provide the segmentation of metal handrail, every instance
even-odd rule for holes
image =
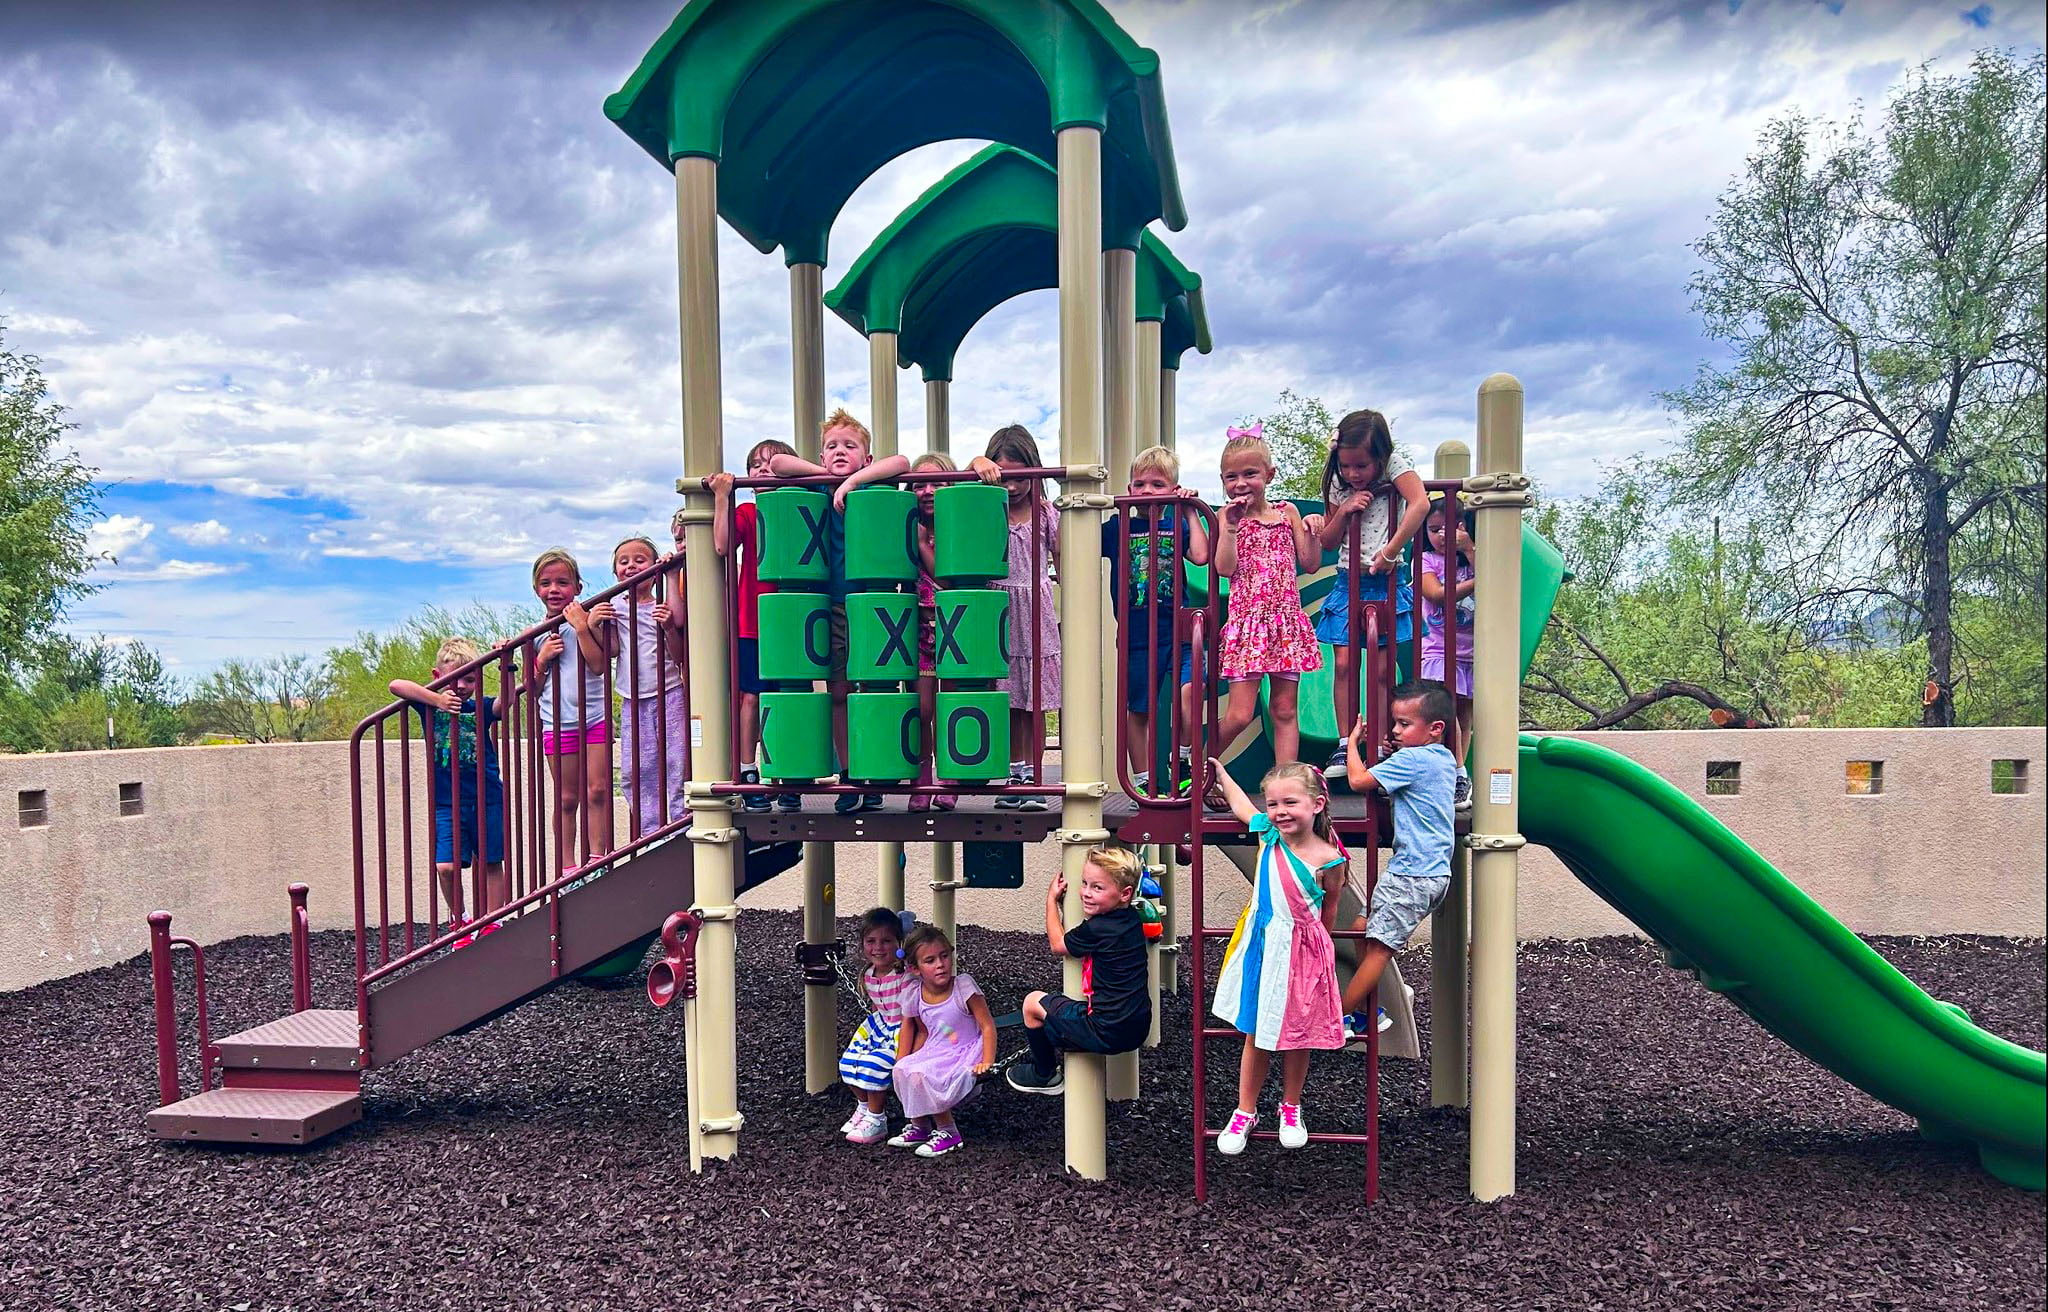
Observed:
[[[195,939],[170,934],[171,912],[159,910],[148,915],[160,1106],[180,1101],[182,1094],[176,1040],[175,989],[171,951],[181,946],[190,950],[194,963],[194,986],[196,1005],[196,1036],[200,1054],[200,1093],[212,1088],[215,1054],[210,1037],[203,948]]]

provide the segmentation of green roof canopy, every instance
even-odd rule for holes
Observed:
[[[986,147],[926,191],[869,245],[838,285],[825,296],[825,304],[861,333],[898,332],[898,354],[903,363],[920,365],[927,380],[950,378],[960,340],[994,307],[1021,293],[1057,287],[1057,179],[1053,169],[1036,157],[1005,145]],[[1162,363],[1176,369],[1186,349],[1209,350],[1211,345],[1200,294],[1201,280],[1178,261],[1149,230],[1137,241],[1136,318],[1162,322]]]
[[[720,215],[762,252],[782,246],[787,263],[825,263],[830,227],[849,196],[881,165],[918,146],[961,137],[1011,143],[1052,159],[1056,131],[1089,123],[1103,129],[1104,211],[1129,240],[1155,219],[1178,231],[1185,221],[1155,53],[1133,42],[1095,0],[689,0],[621,89],[605,101],[605,113],[666,168],[683,155],[718,159]]]

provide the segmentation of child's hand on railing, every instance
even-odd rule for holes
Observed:
[[[459,712],[463,704],[464,698],[452,688],[429,693],[429,699],[443,711],[452,712]]]
[[[730,497],[736,477],[728,471],[719,471],[708,476],[705,480],[705,487],[716,497]]]
[[[1001,485],[1003,472],[1000,465],[985,456],[976,456],[969,461],[967,469],[977,477],[981,482],[992,485]]]
[[[652,614],[655,624],[659,627],[671,628],[680,631],[684,628],[684,615],[681,609],[671,607],[665,602],[658,602],[653,607]]]
[[[589,609],[587,613],[589,624],[609,624],[615,622],[617,618],[617,613],[611,602],[606,601],[598,603]]]
[[[550,634],[541,644],[536,657],[537,666],[544,669],[560,658],[564,649],[564,641],[558,632]]]

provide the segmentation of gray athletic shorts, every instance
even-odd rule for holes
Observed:
[[[1369,937],[1395,950],[1403,948],[1423,918],[1433,912],[1443,899],[1448,889],[1450,877],[1447,871],[1443,876],[1422,878],[1382,876],[1375,885],[1365,929]]]

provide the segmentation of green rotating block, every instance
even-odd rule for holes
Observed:
[[[831,732],[832,695],[821,692],[762,693],[760,712],[762,777],[777,780],[814,780],[836,773]]]
[[[1004,487],[978,483],[947,484],[936,489],[934,500],[935,576],[943,581],[969,583],[1008,577],[1008,494]]]
[[[943,680],[990,680],[1007,678],[1010,673],[1010,594],[1000,589],[955,589],[936,592],[934,636],[936,676]],[[1044,604],[1053,605],[1049,596]]]
[[[762,680],[780,682],[807,682],[828,677],[830,651],[829,598],[823,593],[779,592],[759,596],[759,673]]]
[[[892,683],[917,678],[917,600],[911,593],[851,593],[845,601],[848,625],[848,680],[857,683]]]
[[[823,586],[830,582],[827,542],[830,499],[822,493],[792,488],[764,491],[757,496],[759,545],[758,575],[762,582],[784,585]]]
[[[848,722],[848,778],[863,781],[910,781],[917,777],[923,752],[923,736],[917,693],[852,693],[846,698]]]
[[[1008,780],[1010,758],[1009,730],[1010,694],[998,691],[940,691],[936,697],[936,728],[935,773],[940,780],[975,782]]]
[[[884,487],[868,487],[850,492],[845,501],[845,577],[851,582],[881,584],[914,582],[916,577],[915,494],[910,491]]]

